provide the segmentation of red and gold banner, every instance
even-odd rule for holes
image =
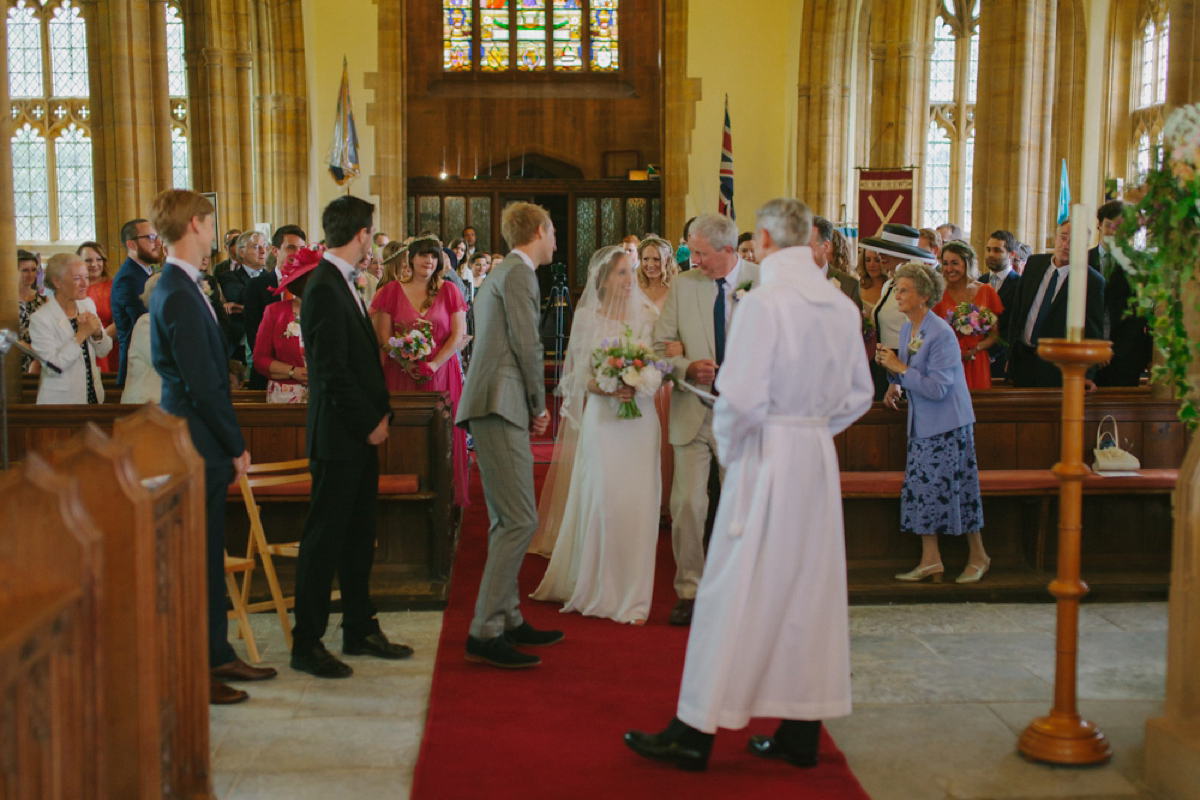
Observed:
[[[858,231],[860,240],[864,238],[877,237],[882,233],[884,224],[896,224],[911,225],[914,217],[914,188],[913,169],[898,170],[864,170],[859,173]]]

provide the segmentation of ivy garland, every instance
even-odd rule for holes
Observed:
[[[1147,319],[1157,349],[1163,354],[1166,363],[1152,367],[1152,380],[1161,381],[1172,388],[1176,399],[1180,401],[1179,419],[1194,430],[1200,422],[1193,385],[1189,379],[1189,367],[1197,352],[1185,326],[1184,289],[1197,278],[1197,265],[1200,261],[1200,174],[1200,104],[1182,107],[1173,112],[1164,129],[1165,151],[1162,164],[1150,170],[1143,186],[1144,194],[1138,202],[1127,209],[1115,239],[1125,258],[1118,258],[1126,270],[1134,292],[1129,309]],[[1144,249],[1134,245],[1134,236],[1144,227],[1147,236]],[[1193,301],[1196,310],[1200,311],[1200,302]]]

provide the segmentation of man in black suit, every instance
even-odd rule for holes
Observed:
[[[1099,244],[1088,252],[1089,265],[1100,272],[1105,279],[1103,337],[1112,341],[1113,358],[1096,372],[1096,386],[1138,386],[1152,359],[1153,341],[1145,318],[1130,311],[1130,301],[1134,293],[1125,271],[1112,254],[1113,240],[1128,205],[1119,199],[1102,204],[1096,212],[1101,239]]]
[[[221,680],[261,680],[275,676],[275,669],[250,667],[238,658],[228,640],[224,562],[224,518],[227,489],[232,479],[246,470],[250,460],[231,401],[225,339],[217,324],[215,311],[198,285],[203,276],[196,266],[209,253],[213,238],[213,206],[203,195],[185,190],[168,190],[155,197],[150,216],[167,249],[168,258],[150,303],[152,363],[162,379],[162,409],[186,419],[193,445],[204,459],[207,527],[207,565],[210,701],[216,705],[244,701],[249,695],[226,685]]]
[[[1040,338],[1062,338],[1066,336],[1068,293],[1066,289],[1070,271],[1069,259],[1071,238],[1071,225],[1069,221],[1059,226],[1053,254],[1030,255],[1021,279],[1005,337],[1010,344],[1008,372],[1014,387],[1061,387],[1061,373],[1058,367],[1038,357],[1036,347]],[[1084,337],[1094,339],[1101,338],[1104,306],[1104,279],[1098,271],[1088,267]]]
[[[230,229],[224,233],[223,242],[227,255],[226,259],[215,264],[211,272],[214,279],[237,266],[236,242],[242,231],[238,229]]]
[[[149,221],[140,218],[129,221],[122,226],[121,236],[127,250],[127,257],[114,277],[111,289],[111,308],[118,339],[119,353],[117,384],[123,387],[125,382],[128,349],[135,321],[147,310],[141,299],[145,284],[152,272],[152,268],[160,262],[162,254],[158,233]]]
[[[321,216],[327,248],[321,261],[312,272],[304,292],[300,323],[308,366],[307,446],[312,482],[309,514],[301,537],[296,572],[292,668],[324,678],[347,678],[353,670],[326,650],[321,641],[328,622],[333,575],[336,571],[342,598],[343,653],[397,659],[410,657],[412,648],[390,642],[380,629],[368,589],[376,537],[375,514],[379,469],[377,446],[387,438],[391,410],[376,337],[364,305],[353,285],[355,267],[371,249],[374,205],[358,198],[344,195],[329,203]]]
[[[271,243],[275,261],[273,269],[265,269],[247,283],[244,295],[243,324],[248,348],[252,355],[257,339],[258,329],[267,306],[280,300],[280,296],[269,291],[278,287],[282,268],[290,257],[307,244],[306,233],[298,225],[285,225],[275,231]],[[267,386],[267,377],[251,367],[248,388],[265,390]]]
[[[1015,238],[1011,233],[1005,230],[997,230],[990,235],[985,251],[985,261],[988,271],[987,281],[1000,296],[1003,309],[998,319],[998,327],[1003,338],[1008,328],[1008,320],[1015,302],[1021,277],[1012,267],[1012,261],[1017,245]],[[991,359],[991,374],[994,379],[1004,376],[1007,363],[1008,345],[997,344],[990,349]]]
[[[259,231],[247,231],[238,237],[236,247],[240,264],[219,276],[218,281],[222,292],[229,308],[229,327],[233,334],[233,344],[232,358],[243,363],[248,363],[245,330],[244,306],[246,288],[252,278],[256,277],[265,269],[268,243],[267,238]]]

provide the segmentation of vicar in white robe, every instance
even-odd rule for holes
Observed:
[[[839,467],[832,438],[871,408],[873,386],[860,334],[860,316],[852,301],[823,277],[808,246],[812,213],[797,199],[772,200],[758,212],[755,241],[762,269],[762,287],[748,293],[731,333],[726,360],[717,381],[718,396],[713,425],[718,455],[727,472],[692,624],[676,718],[661,734],[627,733],[624,741],[637,753],[687,769],[704,770],[716,728],[743,728],[752,717],[780,717],[783,721],[773,737],[751,737],[751,752],[802,766],[815,766],[821,720],[850,714],[851,692],[845,551]]]

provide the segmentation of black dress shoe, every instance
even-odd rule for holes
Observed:
[[[624,734],[624,742],[634,752],[646,758],[671,764],[681,769],[692,771],[703,771],[707,768],[708,749],[671,739],[665,733],[651,734],[635,731],[630,731]]]
[[[750,737],[748,749],[751,753],[764,758],[782,760],[797,767],[806,768],[816,767],[818,761],[816,753],[800,753],[784,747],[776,738],[759,735]]]
[[[542,646],[551,645],[561,641],[564,637],[563,631],[554,630],[539,631],[524,621],[520,626],[506,631],[503,636],[508,639],[511,644],[521,646]]]
[[[670,613],[669,620],[670,624],[676,626],[685,626],[690,625],[692,619],[695,601],[694,599],[685,599],[681,598],[677,603]]]
[[[210,669],[211,677],[219,680],[242,681],[258,681],[272,678],[277,675],[277,670],[269,667],[264,668],[254,667],[238,658],[231,662]]]
[[[515,650],[505,635],[489,639],[484,639],[468,636],[465,656],[468,661],[487,664],[498,668],[514,669],[534,667],[541,663],[540,658]]]
[[[391,660],[399,660],[406,659],[412,656],[414,651],[410,646],[390,642],[382,632],[377,632],[356,640],[344,640],[343,653],[347,655],[368,655]]]
[[[327,678],[331,679],[346,678],[353,674],[353,669],[330,654],[323,646],[319,645],[306,653],[293,653],[290,660],[291,669],[308,673],[320,678]]]

